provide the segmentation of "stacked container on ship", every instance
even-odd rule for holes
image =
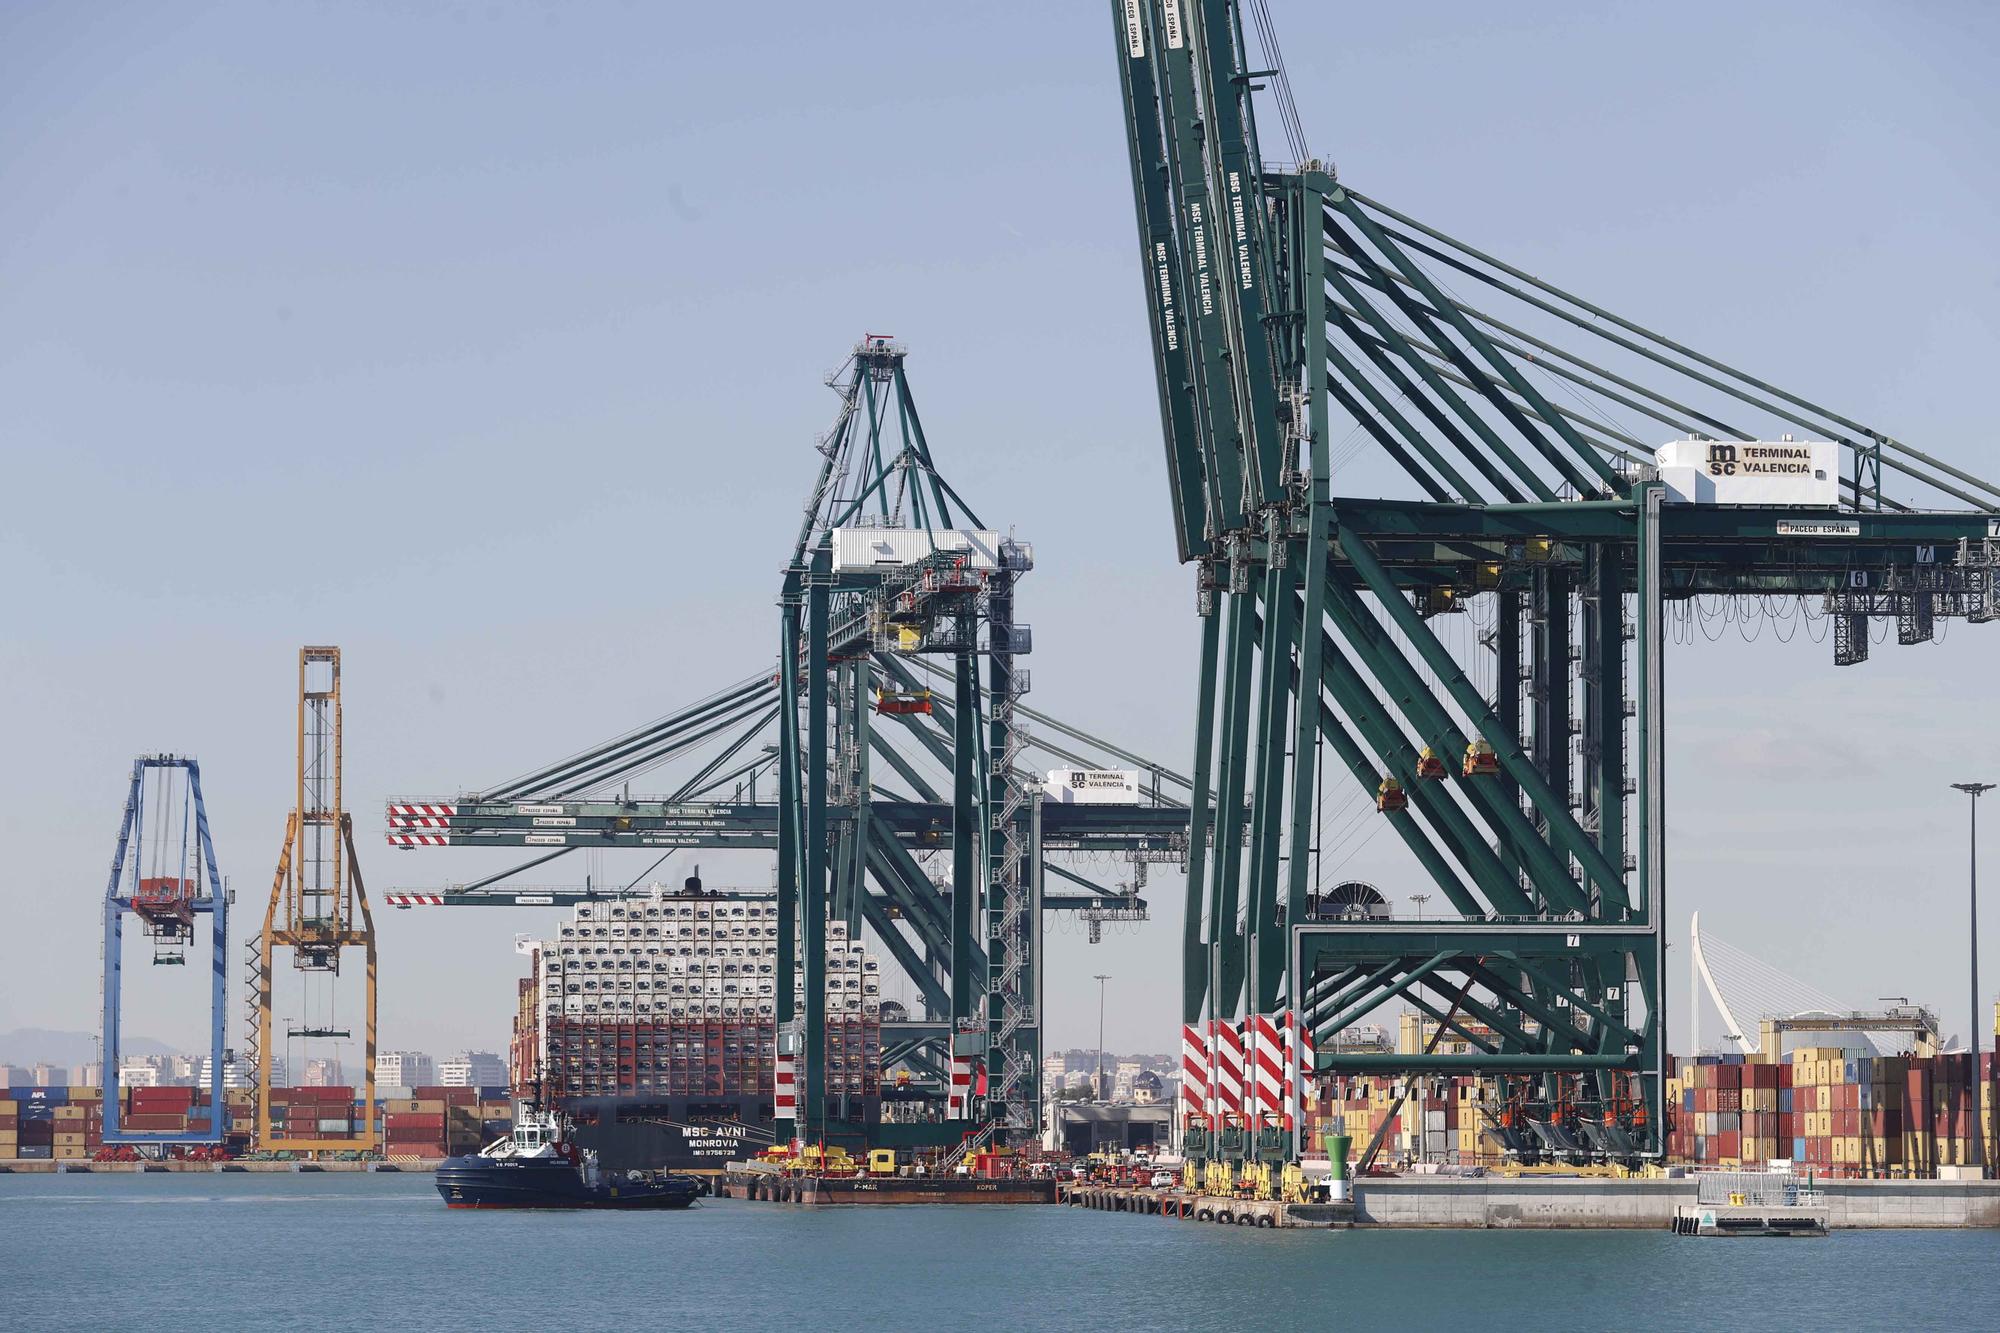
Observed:
[[[577,905],[555,939],[530,946],[531,975],[523,981],[514,1042],[517,1093],[545,1096],[573,1120],[577,1140],[615,1167],[710,1172],[760,1151],[772,1142],[777,1064],[777,911],[770,896],[706,891],[692,878],[679,894],[655,887],[643,896]],[[831,1112],[864,1134],[879,1122],[881,1040],[879,963],[836,921],[827,927],[828,1102]]]

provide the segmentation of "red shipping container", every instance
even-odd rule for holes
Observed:
[[[422,1131],[442,1131],[445,1125],[445,1115],[441,1113],[394,1112],[385,1114],[386,1125],[392,1131],[402,1129]]]
[[[136,1131],[165,1131],[184,1130],[188,1123],[185,1113],[156,1113],[136,1112],[121,1119],[121,1128]]]
[[[139,1087],[131,1090],[130,1102],[134,1109],[155,1110],[184,1109],[195,1104],[197,1089],[190,1087]]]

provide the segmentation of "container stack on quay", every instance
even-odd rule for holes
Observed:
[[[512,1131],[513,1105],[506,1087],[466,1088],[386,1088],[378,1102],[378,1129],[388,1157],[423,1161],[476,1150]],[[15,1087],[0,1097],[0,1161],[92,1161],[104,1150],[102,1089],[80,1086],[67,1088]],[[271,1114],[274,1135],[342,1140],[364,1140],[364,1106],[351,1087],[272,1087]],[[120,1129],[135,1134],[207,1136],[214,1126],[214,1110],[202,1101],[208,1090],[191,1086],[125,1088],[119,1117]],[[227,1089],[223,1105],[223,1147],[236,1156],[254,1151],[256,1131],[255,1090]]]
[[[1831,1178],[1930,1178],[1942,1169],[1974,1165],[1980,1135],[1988,1164],[2000,1159],[1994,1107],[2000,1102],[2000,1069],[1992,1052],[1981,1053],[1976,1078],[1970,1055],[1880,1056],[1871,1048],[1799,1047],[1780,1061],[1736,1054],[1670,1059],[1668,1157],[1670,1164],[1734,1168],[1785,1160]],[[1477,1078],[1455,1076],[1412,1080],[1362,1077],[1323,1079],[1311,1124],[1317,1138],[1333,1131],[1337,1117],[1358,1152],[1387,1121],[1382,1150],[1386,1160],[1497,1167],[1509,1161],[1485,1129],[1501,1111],[1491,1085]]]
[[[1323,1083],[1314,1142],[1333,1132],[1337,1116],[1359,1152],[1387,1122],[1382,1151],[1393,1158],[1466,1164],[1498,1164],[1502,1158],[1495,1144],[1484,1136],[1485,1109],[1491,1105],[1488,1086],[1479,1078],[1452,1076],[1416,1080],[1362,1077],[1328,1079]]]
[[[384,1153],[389,1160],[425,1160],[472,1153],[512,1132],[513,1106],[506,1088],[423,1086],[389,1090],[404,1095],[384,1098],[381,1102]]]
[[[1943,1168],[1972,1165],[1982,1134],[1990,1161],[1995,1148],[1996,1064],[1992,1052],[1981,1054],[1977,1077],[1970,1054],[1880,1057],[1870,1049],[1814,1047],[1797,1049],[1779,1063],[1748,1056],[1705,1056],[1679,1062],[1669,1085],[1669,1102],[1678,1108],[1668,1142],[1671,1158],[1699,1166],[1736,1166],[1785,1158],[1833,1177],[1929,1177]]]
[[[270,1115],[273,1134],[278,1137],[340,1139],[365,1138],[364,1108],[351,1087],[329,1087],[275,1087],[270,1090]],[[241,1113],[245,1118],[254,1117],[254,1093],[245,1092]]]
[[[597,1097],[702,1098],[757,1106],[757,1114],[768,1119],[776,1087],[777,910],[768,900],[655,890],[645,898],[578,906],[555,940],[542,945],[521,988],[512,1047],[517,1091],[528,1096],[539,1076],[541,1094],[560,1100]],[[837,922],[827,925],[827,1092],[877,1102],[880,1092],[880,974],[877,960]]]
[[[27,1160],[85,1160],[95,1155],[102,1143],[102,1102],[99,1088],[79,1086],[75,1087],[9,1087],[0,1099],[0,1159]]]

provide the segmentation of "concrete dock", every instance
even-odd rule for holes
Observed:
[[[1677,1207],[1698,1202],[1695,1180],[1602,1180],[1596,1179],[1410,1176],[1357,1181],[1353,1202],[1345,1205],[1289,1205],[1273,1201],[1247,1201],[1177,1191],[1067,1184],[1059,1190],[1059,1202],[1104,1211],[1250,1226],[1376,1226],[1394,1228],[1671,1229]],[[1852,1181],[1818,1181],[1819,1200],[1831,1228],[2000,1228],[2000,1181]]]
[[[1069,1206],[1111,1212],[1124,1212],[1187,1221],[1269,1228],[1284,1227],[1341,1227],[1352,1225],[1354,1218],[1353,1204],[1291,1204],[1279,1201],[1241,1199],[1171,1190],[1106,1186],[1083,1183],[1059,1185],[1056,1201]]]

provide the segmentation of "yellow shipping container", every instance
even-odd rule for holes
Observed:
[[[79,1160],[85,1157],[88,1150],[82,1145],[69,1145],[57,1144],[53,1149],[53,1158],[61,1160]]]
[[[0,1114],[18,1114],[19,1106],[18,1101],[10,1099],[0,1099]]]
[[[63,1131],[59,1130],[53,1133],[53,1141],[56,1146],[82,1146],[87,1138],[83,1131]]]
[[[52,1114],[52,1119],[58,1123],[68,1121],[84,1121],[87,1117],[87,1108],[79,1105],[62,1105],[54,1108]]]

